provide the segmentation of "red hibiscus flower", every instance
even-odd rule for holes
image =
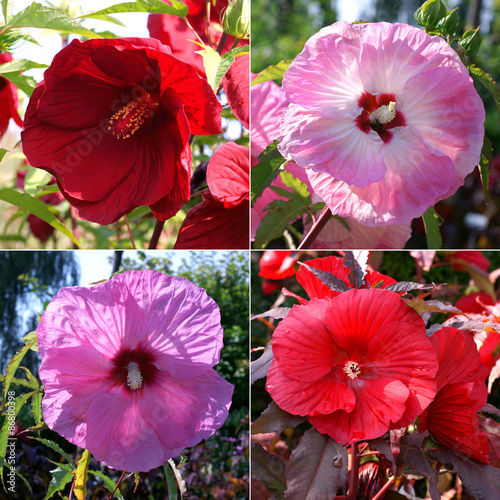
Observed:
[[[15,86],[4,77],[0,76],[0,139],[7,130],[10,119],[13,118],[16,124],[22,127],[22,121],[18,113],[17,108],[19,103],[17,95],[17,90]],[[0,64],[4,64],[13,60],[11,54],[5,53],[0,53]]]
[[[202,56],[196,53],[201,48],[191,41],[196,37],[181,17],[164,14],[149,14],[148,19],[148,28],[150,36],[171,47],[173,55],[186,62],[196,67],[200,74],[205,75]],[[203,41],[208,45],[206,8],[207,2],[204,0],[184,0],[189,9],[189,14],[187,18],[193,28]],[[210,42],[213,48],[217,47],[223,32],[219,21],[223,10],[228,4],[227,0],[217,0],[215,6],[210,1]],[[224,52],[231,50],[235,38],[228,36],[223,49]],[[248,41],[242,41],[237,45],[248,44]]]
[[[54,227],[33,214],[29,214],[27,219],[30,229],[34,236],[38,238],[41,242],[46,243],[48,239],[54,232]],[[60,192],[56,192],[39,197],[40,200],[49,205],[58,205],[65,199]],[[24,189],[25,178],[27,173],[27,170],[17,171],[16,184],[19,188]],[[48,185],[52,185],[56,183],[55,177],[51,179]]]
[[[465,313],[488,314],[489,312],[485,306],[491,306],[495,305],[493,298],[489,295],[485,293],[481,292],[479,293],[472,293],[463,296],[458,299],[455,304],[458,309]]]
[[[500,333],[492,328],[487,328],[487,329],[474,334],[474,340],[483,364],[485,365],[489,374],[495,364],[499,354],[500,342]]]
[[[487,272],[490,266],[490,261],[483,255],[481,251],[458,251],[449,254],[448,253],[446,257],[452,265],[456,270],[461,271],[464,266],[471,265],[485,272]]]
[[[273,280],[279,280],[293,276],[295,273],[295,268],[294,266],[298,258],[298,252],[288,251],[282,251],[268,250],[263,253],[259,263],[260,268],[259,275],[261,277]]]
[[[310,298],[333,298],[341,293],[331,289],[319,279],[310,271],[306,267],[302,266],[297,272],[296,279],[303,287]],[[348,278],[350,271],[349,267],[345,267],[342,258],[330,256],[329,257],[313,259],[306,262],[308,266],[331,273],[351,287],[352,285]],[[378,282],[382,281],[382,287],[384,288],[396,282],[393,278],[374,271],[367,271],[365,278],[365,284],[362,288],[370,287]],[[307,304],[307,300],[284,288],[283,291],[284,295],[296,298],[302,304]]]
[[[188,201],[191,164],[189,135],[221,133],[221,106],[209,85],[193,67],[173,57],[169,48],[152,39],[126,38],[122,39],[75,40],[56,55],[41,84],[35,89],[27,109],[22,137],[24,152],[32,166],[43,168],[54,175],[63,194],[78,210],[82,218],[103,224],[114,222],[137,206],[148,205],[161,221],[171,217]]]
[[[229,141],[220,147],[214,154],[207,167],[207,181],[211,194],[204,194],[202,202],[189,211],[182,225],[174,249],[249,249],[249,149]]]
[[[343,445],[380,436],[390,429],[407,426],[429,405],[435,394],[436,383],[435,376],[438,366],[434,350],[425,333],[424,323],[420,316],[403,302],[396,293],[381,289],[353,289],[330,299],[312,299],[307,305],[296,305],[274,331],[272,343],[274,358],[268,373],[266,387],[277,404],[284,410],[296,415],[307,416],[311,424]]]
[[[235,116],[243,125],[245,128],[249,129],[249,95],[250,55],[243,55],[237,57],[235,61],[231,66],[222,81],[223,87],[227,97],[229,105]]]
[[[485,379],[488,373],[480,358],[472,337],[469,333],[449,327],[443,327],[432,335],[430,339],[436,351],[439,364],[439,369],[437,373],[437,392],[434,400],[419,418],[419,432],[428,430],[438,442],[450,448],[484,463],[489,463],[489,449],[486,435],[479,432],[479,424],[477,411],[483,407],[487,399],[487,390],[485,384]]]

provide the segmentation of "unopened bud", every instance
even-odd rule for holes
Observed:
[[[231,36],[233,36],[238,39],[248,38],[250,29],[250,8],[249,0],[235,0],[230,2],[223,15],[222,24],[224,32]]]
[[[460,19],[456,8],[452,11],[447,13],[447,15],[438,23],[437,28],[440,32],[445,34],[454,35],[457,33],[460,23]]]
[[[414,17],[417,23],[422,26],[426,28],[435,28],[441,19],[446,16],[446,8],[441,0],[428,0],[415,12]]]
[[[474,55],[478,50],[482,41],[481,33],[480,35],[479,31],[479,27],[475,30],[470,30],[464,33],[462,37],[459,42],[461,46],[465,49],[466,55],[470,57]]]

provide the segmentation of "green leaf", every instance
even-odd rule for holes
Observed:
[[[177,499],[179,491],[182,499],[186,493],[186,484],[179,471],[172,459],[168,459],[163,465],[164,472],[166,477],[168,489],[168,499]]]
[[[88,470],[88,473],[96,476],[103,480],[106,487],[109,492],[111,492],[115,490],[116,486],[117,486],[115,482],[101,472],[99,471]],[[120,500],[124,500],[123,496],[118,488],[113,495]]]
[[[485,134],[483,145],[481,152],[481,156],[479,166],[480,175],[485,197],[486,204],[488,204],[489,183],[490,167],[493,156],[492,151],[492,146],[491,142]]]
[[[26,379],[19,379],[22,380],[26,380],[26,384],[22,384],[26,387],[28,387],[36,391],[40,391],[40,385],[37,379],[31,372],[29,369],[23,366],[20,366],[17,368],[24,371],[26,375]]]
[[[87,496],[87,492],[86,485],[88,478],[88,469],[91,457],[90,453],[86,448],[83,452],[81,457],[78,462],[76,470],[74,473],[75,479],[74,492],[77,500],[85,500]]]
[[[496,104],[500,123],[500,89],[489,73],[473,64],[469,64],[467,67],[471,75],[475,76],[485,87],[489,91],[493,98]]]
[[[32,414],[35,419],[37,425],[42,423],[42,401],[43,393],[41,392],[37,392],[33,394],[31,401],[31,410]]]
[[[189,11],[188,6],[178,0],[170,0],[171,5],[160,0],[137,0],[139,1],[122,3],[88,14],[80,16],[80,18],[91,17],[95,17],[95,15],[136,12],[159,13],[174,15],[180,17],[186,17]]]
[[[33,196],[37,194],[40,191],[40,187],[46,186],[50,182],[51,178],[51,174],[41,169],[30,167],[28,167],[28,170],[24,180],[24,191],[29,194]]]
[[[230,55],[234,57],[240,56],[244,55],[249,54],[249,45],[243,45],[245,46],[236,47],[225,53],[224,55]]]
[[[72,33],[89,37],[90,38],[101,38],[97,34],[85,28],[65,13],[59,10],[51,8],[35,2],[12,18],[8,24],[10,27],[25,27],[46,29],[53,30],[64,33]]]
[[[88,18],[89,18],[101,20],[106,21],[120,26],[124,26],[126,25],[119,20],[111,16],[104,14],[88,14],[83,17]]]
[[[11,73],[17,73],[25,71],[36,68],[47,68],[47,65],[24,59],[17,59],[19,60],[14,60],[0,65],[0,74]]]
[[[57,219],[42,201],[25,193],[20,193],[12,189],[6,188],[0,190],[0,199],[24,209],[40,218],[68,237],[80,248],[82,248],[80,243],[67,227]]]
[[[2,161],[6,153],[10,151],[6,150],[8,149],[0,148],[0,162]]]
[[[297,201],[302,202],[308,205],[311,204],[311,200],[308,188],[306,184],[298,179],[294,175],[289,172],[283,171],[280,175],[282,182],[288,187],[292,188],[293,192],[291,193],[287,191],[288,196],[292,199]]]
[[[4,16],[5,22],[5,24],[8,24],[9,20],[11,19],[12,15],[13,0],[2,0],[2,11]]]
[[[38,441],[48,447],[55,451],[57,453],[61,455],[68,460],[68,462],[72,467],[71,471],[72,470],[74,469],[74,465],[73,461],[74,459],[69,455],[56,443],[46,439],[28,436],[30,440],[31,439]],[[57,464],[60,465],[62,464]]]
[[[258,162],[255,166],[252,167],[251,184],[251,202],[253,206],[258,198],[259,198],[267,187],[271,185],[272,181],[276,179],[279,173],[283,171],[286,160],[277,149],[278,141],[276,140],[263,151],[257,158]]]
[[[28,351],[35,342],[36,341],[32,341],[21,348],[17,352],[12,358],[7,365],[5,374],[2,407],[2,414],[3,412],[5,403],[7,399],[7,393],[9,392],[9,388],[15,373],[21,362]]]
[[[57,467],[55,470],[50,471],[53,477],[51,481],[46,495],[43,500],[49,500],[55,493],[63,490],[67,484],[73,480],[73,476],[72,473],[65,470],[61,467]]]
[[[15,28],[10,28],[0,35],[0,52],[9,52],[18,47],[23,40],[40,46],[38,42],[27,32],[23,30]]]
[[[235,57],[228,52],[223,55],[220,63],[217,69],[214,83],[215,87],[214,91],[216,92],[223,78],[235,60]]]
[[[9,438],[12,423],[14,422],[20,410],[31,396],[35,393],[30,391],[30,393],[26,393],[19,396],[13,400],[14,405],[8,404],[9,410],[0,431],[0,458],[5,459],[7,453],[8,443],[9,439],[16,439],[13,437]],[[3,483],[3,467],[0,471],[0,475]],[[13,402],[10,396],[9,397],[9,402]],[[3,405],[6,402],[4,397]],[[7,463],[10,459],[8,456]]]
[[[252,86],[265,81],[272,80],[278,80],[282,78],[285,72],[288,68],[292,62],[292,58],[287,60],[283,60],[276,64],[277,65],[272,65],[266,68],[257,75],[252,82]]]
[[[29,333],[24,337],[22,337],[23,342],[26,344],[30,343],[31,342],[35,339],[37,340],[37,337],[36,331],[34,331]],[[31,345],[30,349],[36,352],[38,352],[38,350],[37,341],[35,343]]]
[[[0,467],[5,467],[9,469],[10,470],[14,470],[14,472],[24,483],[29,492],[33,495],[33,492],[31,486],[24,476],[19,472],[15,466],[13,469],[10,469],[10,465],[7,463],[0,457]],[[2,475],[2,479],[3,481],[3,477]]]
[[[433,207],[429,207],[422,216],[426,233],[427,243],[429,249],[442,249],[442,239],[439,228],[441,223],[441,219]]]
[[[207,46],[203,51],[195,51],[202,56],[205,70],[207,76],[207,80],[212,89],[216,92],[218,87],[215,87],[215,82],[218,68],[220,64],[222,59],[219,53],[210,47]]]
[[[36,80],[30,76],[22,75],[18,73],[6,73],[1,75],[13,83],[17,87],[25,93],[30,98],[32,94],[37,85]]]

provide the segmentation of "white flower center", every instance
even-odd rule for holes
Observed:
[[[381,105],[378,109],[371,113],[370,118],[371,123],[377,122],[380,124],[387,124],[395,118],[396,114],[395,105],[396,103],[391,101],[388,105]]]
[[[349,378],[354,379],[361,373],[361,369],[359,367],[358,363],[357,363],[353,361],[348,361],[343,369]]]
[[[139,368],[138,364],[134,362],[130,362],[127,368],[128,370],[127,380],[127,384],[131,390],[140,389],[142,386],[143,378]]]

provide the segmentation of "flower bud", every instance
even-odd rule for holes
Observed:
[[[249,0],[235,0],[230,2],[223,15],[222,24],[224,32],[238,39],[248,38],[250,27],[250,17]]]
[[[458,30],[460,23],[460,19],[456,8],[452,11],[447,13],[447,15],[441,19],[437,26],[438,30],[442,33],[452,35],[456,34]]]
[[[479,32],[479,27],[475,30],[470,30],[464,33],[462,37],[459,42],[461,46],[465,49],[466,55],[470,57],[474,55],[478,50],[480,46],[482,39],[481,35]]]
[[[415,12],[414,17],[417,23],[422,26],[426,28],[435,28],[439,22],[446,14],[446,8],[441,0],[428,0]]]

